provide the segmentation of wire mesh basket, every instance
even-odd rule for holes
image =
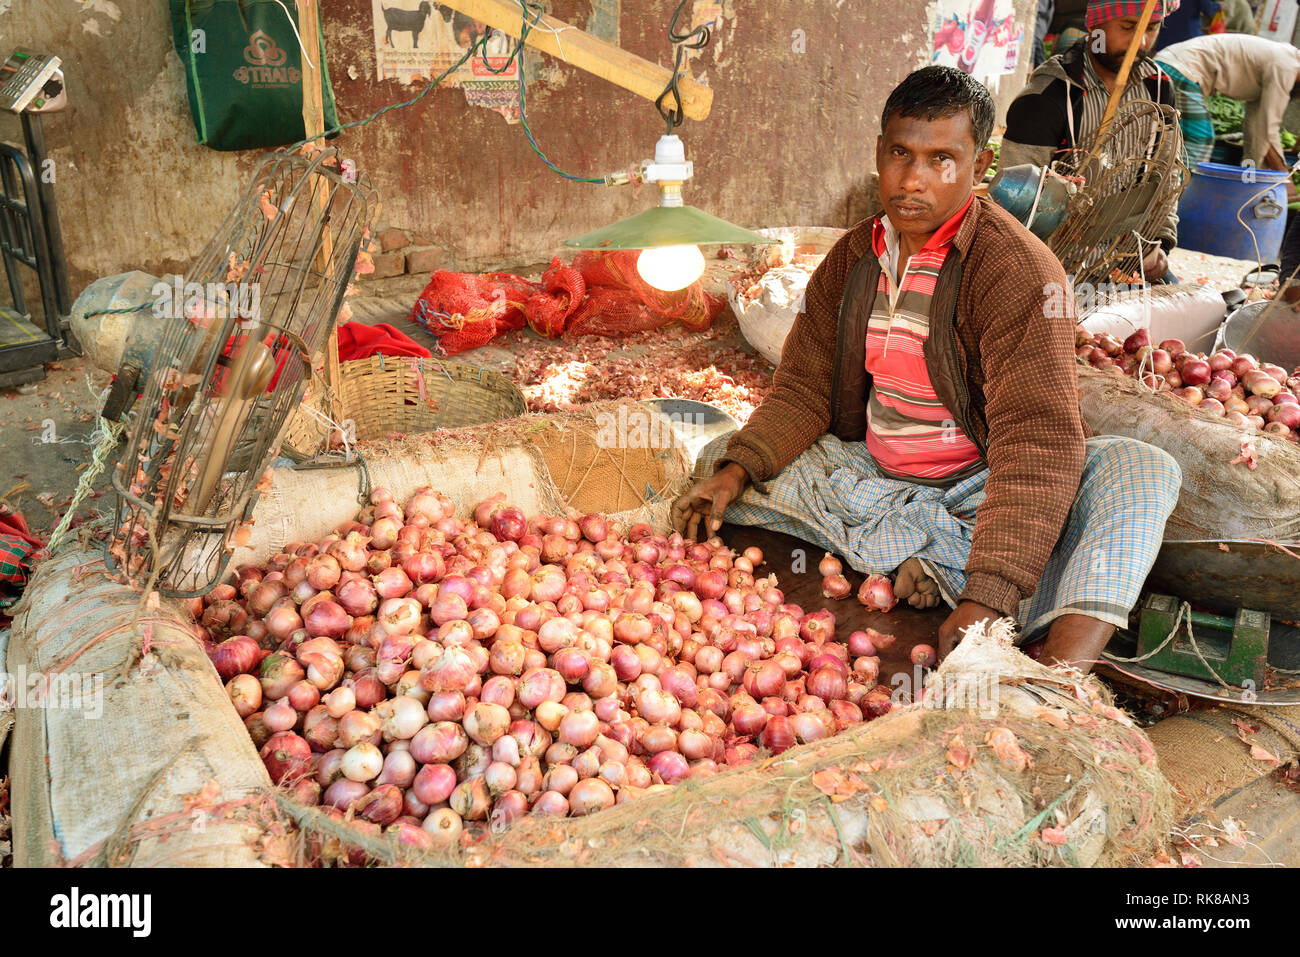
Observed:
[[[1177,111],[1171,106],[1140,100],[1119,108],[1106,132],[1089,147],[1078,149],[1070,159],[1055,164],[1055,171],[1065,176],[1082,176],[1086,182],[1073,199],[1063,222],[1051,234],[1048,244],[1077,284],[1098,284],[1162,278],[1141,276],[1142,261],[1156,246],[1161,230],[1188,183],[1188,171],[1182,159],[1183,141]]]
[[[348,442],[376,440],[395,433],[415,433],[480,425],[522,415],[528,411],[523,394],[513,382],[493,371],[454,361],[378,355],[342,363],[338,401],[343,418],[335,421],[326,412],[328,396],[313,397],[292,417],[281,445],[281,453],[297,461],[307,460],[342,443],[344,430]]]
[[[235,530],[249,518],[284,425],[301,401],[311,369],[327,344],[378,200],[366,181],[340,175],[338,153],[331,149],[307,154],[271,154],[261,159],[244,194],[192,265],[176,295],[154,304],[154,317],[164,323],[125,451],[112,476],[117,498],[115,531],[104,547],[107,565],[137,588],[152,588],[168,596],[187,597],[207,592],[226,570]]]

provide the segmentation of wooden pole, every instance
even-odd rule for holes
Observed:
[[[318,42],[319,28],[317,0],[297,0],[299,34],[306,50],[302,55],[303,114],[305,137],[310,138],[324,132],[324,125],[321,74],[322,45]],[[325,354],[325,379],[332,396],[331,417],[338,422],[342,412],[339,400],[341,373],[338,349],[337,325],[331,327]],[[321,246],[316,258],[316,266],[322,277],[322,282],[328,281],[332,263],[332,239],[329,227],[325,226],[322,233]],[[330,194],[327,183],[323,179],[313,189],[318,207],[325,212],[330,202]],[[312,145],[324,147],[323,141],[314,141]],[[350,277],[344,277],[346,283]]]
[[[658,65],[553,17],[543,16],[540,24],[533,26],[525,43],[652,101],[657,100],[672,77],[672,70]],[[520,37],[523,13],[517,0],[438,0],[439,4],[483,22],[516,38]],[[679,82],[685,117],[703,121],[710,113],[713,90],[684,76]],[[670,94],[664,102],[670,107],[674,104]]]
[[[1144,7],[1135,31],[1134,37],[1127,51],[1118,74],[1115,87],[1111,94],[1100,126],[1096,135],[1096,142],[1100,143],[1111,122],[1129,78],[1130,72],[1155,9],[1158,0],[1146,0]]]

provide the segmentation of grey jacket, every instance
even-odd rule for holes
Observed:
[[[1030,164],[1042,167],[1050,164],[1062,151],[1076,148],[1082,117],[1084,58],[1086,54],[1086,40],[1082,40],[1061,53],[1050,58],[1032,74],[1028,83],[1008,109],[1007,128],[1000,150],[998,179],[1005,170],[1018,165]],[[1178,218],[1176,204],[1172,204],[1158,234],[1147,238],[1160,241],[1166,252],[1177,246]],[[1161,72],[1145,81],[1153,101],[1174,105],[1173,83]]]

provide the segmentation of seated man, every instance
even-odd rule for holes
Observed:
[[[1217,93],[1245,103],[1243,158],[1258,168],[1281,171],[1288,170],[1280,137],[1286,109],[1300,93],[1300,52],[1294,46],[1255,36],[1227,33],[1200,37],[1164,48],[1156,59],[1173,80],[1178,98],[1186,149],[1194,161],[1208,161],[1214,145],[1214,133],[1208,113],[1207,99]],[[1292,187],[1291,199],[1297,198]]]
[[[1026,86],[1009,107],[999,162],[999,172],[1024,164],[1045,167],[1058,160],[1070,173],[1091,146],[1099,129],[1125,55],[1131,43],[1144,5],[1141,1],[1091,0],[1087,8],[1088,35],[1054,56],[1034,72]],[[1162,0],[1157,5],[1116,112],[1143,101],[1175,106],[1175,91],[1170,79],[1161,72],[1150,54],[1164,16],[1178,8],[1179,0]],[[1145,277],[1169,277],[1167,253],[1177,246],[1177,201],[1170,203],[1155,234],[1142,237],[1151,244],[1142,264]],[[1150,137],[1141,136],[1131,144],[1133,150],[1150,149]],[[1137,218],[1147,218],[1144,209]]]
[[[1180,486],[1179,467],[1165,451],[1119,436],[1086,439],[1078,407],[1073,318],[1045,316],[1045,294],[1067,288],[1063,267],[1040,241],[997,205],[972,193],[993,159],[985,146],[994,121],[994,105],[985,87],[955,68],[927,67],[908,76],[887,99],[875,152],[884,213],[857,225],[838,241],[809,282],[804,306],[785,344],[773,389],[742,430],[705,448],[696,469],[703,478],[673,504],[673,524],[686,535],[704,538],[726,520],[789,532],[838,553],[859,571],[896,572],[895,594],[917,607],[934,607],[942,598],[955,607],[940,631],[941,652],[949,651],[966,625],[1000,616],[1019,617],[1025,638],[1048,632],[1044,656],[1088,668],[1130,611],[1156,555]]]

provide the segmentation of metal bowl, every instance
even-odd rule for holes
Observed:
[[[1221,328],[1215,348],[1227,348],[1239,353],[1250,353],[1261,361],[1273,363],[1291,371],[1300,365],[1300,317],[1284,303],[1264,300],[1243,306],[1230,315]]]

